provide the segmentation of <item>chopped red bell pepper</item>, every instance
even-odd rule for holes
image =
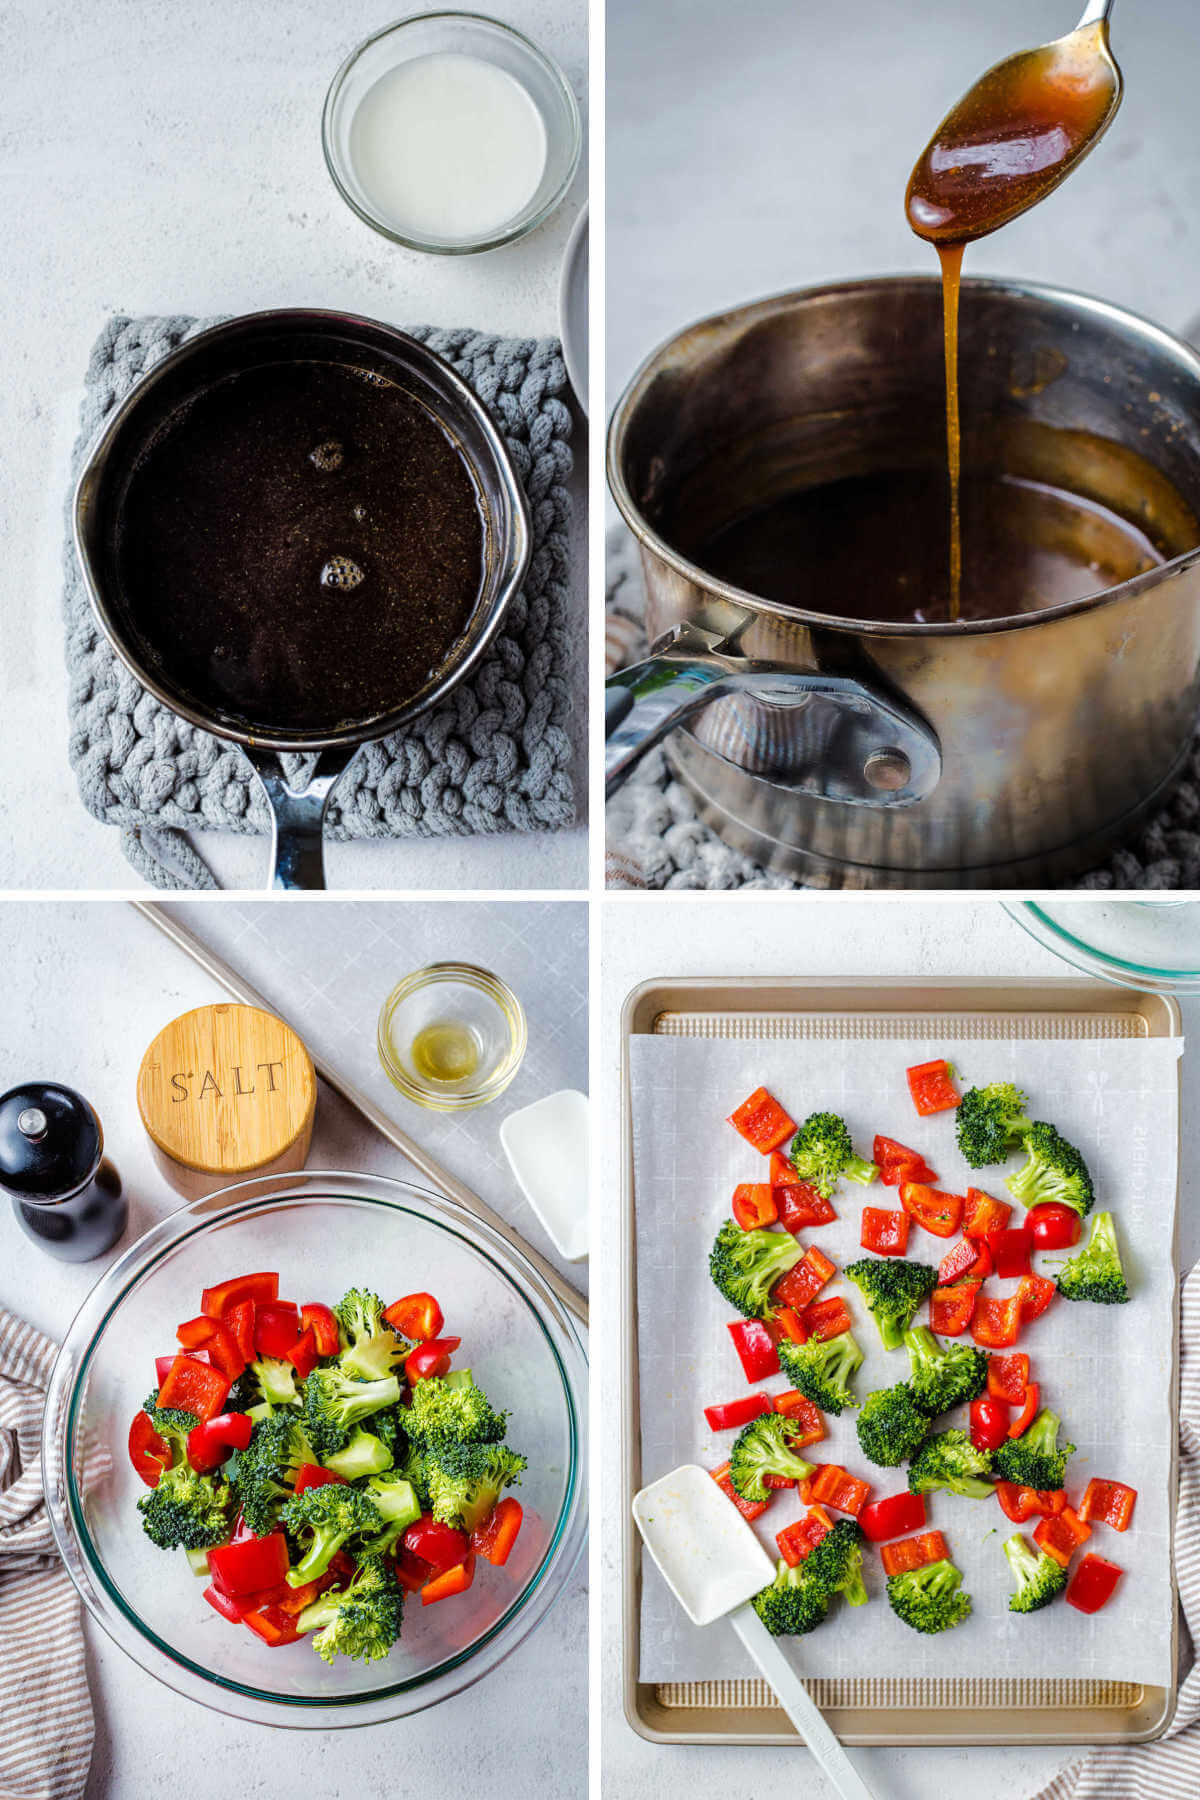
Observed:
[[[1043,1250],[1073,1247],[1081,1239],[1082,1223],[1079,1213],[1073,1208],[1062,1203],[1046,1202],[1031,1208],[1026,1216],[1025,1225],[1037,1247]]]
[[[985,1240],[993,1260],[994,1272],[1001,1279],[1014,1279],[1032,1274],[1030,1256],[1032,1245],[1031,1237],[1025,1226],[989,1230],[985,1235]]]
[[[978,1346],[991,1349],[1009,1348],[1017,1342],[1021,1324],[1021,1302],[1019,1293],[1003,1300],[992,1298],[982,1300],[977,1304],[971,1326],[973,1339]]]
[[[814,1244],[804,1255],[771,1289],[771,1304],[803,1309],[837,1272],[834,1263]]]
[[[996,1199],[985,1192],[972,1187],[968,1189],[964,1207],[963,1234],[969,1238],[984,1239],[989,1231],[1005,1229],[1013,1211],[1011,1204]]]
[[[772,1402],[768,1395],[759,1393],[729,1403],[719,1404],[704,1408],[704,1415],[711,1430],[740,1429],[754,1419],[772,1411]]]
[[[221,1317],[221,1323],[236,1345],[244,1366],[254,1359],[255,1352],[254,1339],[255,1301],[247,1299],[228,1306]]]
[[[775,1188],[784,1187],[808,1186],[799,1175],[787,1154],[779,1149],[769,1152],[769,1181]]]
[[[823,1414],[815,1404],[797,1390],[789,1390],[775,1398],[773,1410],[791,1420],[797,1428],[795,1435],[789,1437],[789,1446],[794,1450],[822,1440],[826,1435]]]
[[[180,1352],[176,1351],[169,1355],[155,1357],[156,1379],[159,1389],[166,1380],[176,1356]],[[192,1359],[206,1365],[210,1364],[211,1360],[206,1350],[201,1349],[186,1352]]]
[[[253,1631],[270,1647],[279,1647],[299,1641],[304,1634],[297,1629],[296,1621],[275,1602],[256,1611],[246,1613],[242,1622]]]
[[[734,1191],[731,1204],[732,1216],[743,1232],[763,1228],[778,1222],[778,1208],[775,1189],[768,1183],[739,1184]]]
[[[1093,1553],[1088,1553],[1082,1559],[1066,1590],[1065,1600],[1084,1614],[1093,1614],[1101,1609],[1111,1597],[1123,1572],[1119,1566]]]
[[[171,1450],[167,1441],[156,1430],[146,1412],[141,1410],[133,1417],[128,1436],[128,1450],[130,1461],[140,1479],[151,1489],[157,1486],[163,1472],[171,1463]]]
[[[730,1115],[728,1121],[743,1138],[764,1155],[779,1148],[797,1129],[795,1122],[764,1087],[759,1087]]]
[[[170,1369],[159,1390],[158,1407],[165,1409],[176,1409],[192,1412],[200,1422],[212,1418],[221,1410],[231,1385],[230,1378],[217,1368],[181,1351],[172,1361]]]
[[[1033,1533],[1035,1544],[1066,1568],[1076,1549],[1091,1536],[1091,1527],[1083,1522],[1070,1506],[1065,1506],[1060,1513],[1043,1518]]]
[[[299,1310],[293,1303],[278,1302],[267,1305],[256,1305],[255,1330],[255,1347],[258,1355],[276,1359],[287,1360],[300,1335]]]
[[[1079,1509],[1079,1517],[1086,1522],[1102,1522],[1119,1532],[1125,1532],[1131,1521],[1137,1496],[1137,1491],[1120,1482],[1092,1477],[1089,1482]]]
[[[761,1516],[767,1509],[770,1501],[752,1502],[739,1496],[733,1486],[730,1477],[730,1463],[727,1461],[711,1473],[713,1479],[728,1499],[732,1501],[744,1518],[751,1522]]]
[[[797,1488],[797,1478],[782,1476],[771,1473],[763,1473],[762,1478],[763,1485],[770,1490],[779,1491]]]
[[[1047,1277],[1030,1274],[1021,1278],[1017,1292],[1022,1324],[1028,1323],[1040,1316],[1053,1300],[1057,1291],[1055,1282]]]
[[[860,1240],[861,1247],[883,1256],[902,1256],[906,1253],[911,1217],[908,1212],[864,1206],[862,1210]]]
[[[444,1328],[444,1315],[438,1302],[432,1294],[422,1291],[401,1297],[384,1310],[383,1317],[398,1333],[410,1341],[425,1342],[437,1338]]]
[[[426,1606],[467,1591],[472,1586],[476,1557],[470,1552],[461,1564],[436,1576],[421,1589],[422,1606]]]
[[[312,1330],[319,1358],[338,1355],[341,1345],[339,1326],[333,1311],[327,1306],[319,1303],[307,1303],[300,1308],[300,1319],[302,1332]]]
[[[960,1096],[953,1084],[951,1067],[946,1060],[940,1059],[911,1067],[905,1071],[911,1096],[919,1116],[926,1116],[957,1107],[960,1103]]]
[[[816,1227],[835,1221],[837,1216],[831,1202],[822,1196],[808,1183],[798,1181],[794,1184],[774,1186],[779,1221],[793,1236],[803,1229]]]
[[[992,1397],[1004,1400],[1013,1406],[1023,1406],[1029,1381],[1030,1359],[1025,1353],[1015,1352],[1008,1355],[990,1357],[988,1365],[988,1392]]]
[[[242,1355],[236,1339],[226,1328],[223,1322],[202,1314],[192,1320],[186,1321],[177,1328],[177,1337],[186,1350],[205,1350],[209,1362],[234,1381],[246,1368],[246,1358]]]
[[[199,1424],[190,1431],[187,1442],[187,1456],[192,1468],[199,1473],[209,1472],[224,1464],[235,1449],[243,1450],[248,1446],[253,1428],[252,1420],[243,1412],[228,1412],[216,1416]]]
[[[765,1324],[758,1320],[740,1320],[727,1325],[748,1382],[754,1384],[779,1372],[779,1361],[775,1342]]]
[[[809,1336],[822,1341],[827,1341],[850,1330],[852,1321],[844,1299],[840,1296],[834,1296],[826,1299],[812,1302],[803,1310],[802,1322]]]
[[[816,1465],[812,1473],[800,1487],[800,1498],[806,1504],[815,1502],[858,1517],[871,1492],[870,1484],[852,1476],[840,1465]]]
[[[227,1310],[236,1303],[248,1300],[258,1303],[269,1303],[278,1300],[279,1274],[272,1272],[258,1272],[230,1279],[202,1292],[202,1312],[211,1317],[223,1318]]]
[[[1040,1410],[1040,1391],[1038,1383],[1029,1383],[1026,1388],[1025,1397],[1018,1415],[1009,1425],[1008,1437],[1020,1437],[1033,1422]]]
[[[431,1378],[443,1378],[450,1372],[452,1355],[461,1345],[461,1336],[447,1336],[426,1341],[410,1352],[405,1362],[406,1377],[411,1382]]]
[[[796,1567],[804,1560],[831,1529],[833,1524],[825,1510],[819,1506],[812,1506],[805,1515],[776,1534],[776,1542],[781,1556],[789,1567]]]
[[[292,1362],[298,1380],[305,1381],[322,1359],[317,1346],[315,1333],[311,1327],[302,1332],[288,1353],[288,1359]]]
[[[884,1572],[889,1578],[948,1558],[948,1550],[941,1530],[930,1530],[897,1542],[885,1543],[881,1548],[880,1555]]]
[[[872,1502],[863,1508],[858,1517],[858,1523],[865,1537],[872,1542],[885,1542],[909,1532],[922,1530],[926,1526],[927,1515],[924,1495],[902,1492]]]
[[[430,1514],[423,1514],[420,1518],[406,1529],[402,1540],[405,1548],[428,1564],[436,1576],[462,1563],[469,1554],[469,1539],[467,1534],[436,1520]]]
[[[499,1501],[487,1519],[471,1534],[471,1549],[473,1554],[482,1556],[494,1566],[503,1566],[507,1561],[520,1530],[523,1519],[523,1509],[515,1497],[507,1496]]]
[[[982,1451],[993,1451],[1006,1441],[1009,1434],[1009,1410],[1006,1401],[985,1396],[981,1396],[972,1400],[969,1411],[970,1429],[970,1439],[975,1448]]]
[[[1065,1490],[1041,1491],[998,1479],[995,1484],[995,1491],[1003,1512],[1015,1522],[1023,1523],[1035,1515],[1046,1517],[1056,1516],[1066,1508]]]
[[[940,1238],[948,1238],[958,1230],[964,1204],[963,1197],[934,1189],[925,1184],[907,1181],[900,1184],[899,1192],[901,1203],[906,1213],[927,1232]]]
[[[209,1550],[208,1558],[209,1567],[216,1585],[222,1592],[235,1598],[276,1585],[285,1578],[289,1564],[288,1550],[284,1532],[277,1530],[262,1537],[251,1537]]]
[[[431,1578],[433,1573],[428,1564],[402,1547],[394,1563],[398,1583],[409,1595],[418,1592]]]
[[[938,1286],[949,1286],[969,1275],[978,1275],[982,1280],[983,1272],[976,1267],[979,1260],[979,1247],[973,1240],[962,1237],[942,1259],[938,1266]]]
[[[774,1330],[778,1339],[785,1338],[792,1342],[800,1344],[807,1342],[809,1334],[799,1314],[791,1307],[779,1307],[774,1310],[769,1324]]]
[[[976,1279],[966,1279],[949,1286],[940,1286],[934,1289],[930,1297],[930,1323],[932,1331],[940,1336],[955,1337],[962,1335],[971,1323],[982,1283]]]
[[[920,1154],[895,1140],[877,1134],[874,1139],[873,1159],[879,1170],[879,1179],[884,1185],[898,1186],[902,1181],[925,1182],[933,1183],[937,1180],[936,1172],[931,1169]]]
[[[345,1477],[323,1466],[305,1462],[298,1469],[293,1491],[298,1495],[309,1489],[332,1484],[348,1484]]]
[[[203,1592],[203,1598],[226,1620],[235,1624],[241,1623],[244,1616],[243,1610],[236,1600],[223,1594],[213,1585],[209,1585]]]

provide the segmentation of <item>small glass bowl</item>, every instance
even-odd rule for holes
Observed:
[[[484,968],[449,962],[430,965],[405,977],[391,992],[380,1010],[377,1034],[378,1053],[384,1070],[401,1093],[425,1108],[446,1113],[468,1110],[494,1099],[507,1088],[523,1061],[527,1040],[525,1014],[516,996],[504,982]],[[470,1075],[457,1080],[435,1080],[416,1068],[411,1051],[418,1033],[445,1022],[465,1029],[474,1041],[479,1061]]]
[[[441,255],[473,254],[516,241],[536,229],[558,207],[571,185],[581,154],[582,128],[574,94],[559,66],[520,32],[488,16],[462,12],[439,12],[408,17],[368,37],[347,58],[331,82],[322,115],[322,142],[327,169],[346,203],[370,228],[406,248]],[[448,52],[474,56],[507,72],[521,84],[541,114],[546,134],[546,158],[541,181],[523,209],[490,234],[473,238],[443,238],[405,235],[379,214],[356,172],[350,153],[351,127],[360,102],[377,81],[391,69],[417,57]]]

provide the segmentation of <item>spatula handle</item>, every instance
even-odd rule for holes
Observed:
[[[875,1800],[872,1791],[859,1775],[847,1752],[772,1635],[768,1631],[749,1603],[738,1607],[728,1615],[730,1623],[773,1690],[780,1704],[804,1739],[806,1745],[844,1800]]]

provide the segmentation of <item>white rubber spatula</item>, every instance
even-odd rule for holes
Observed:
[[[778,1644],[760,1620],[749,1600],[773,1580],[776,1568],[749,1527],[706,1471],[695,1465],[685,1465],[640,1491],[633,1500],[633,1515],[644,1542],[663,1577],[692,1622],[703,1627],[725,1616],[818,1762],[844,1800],[873,1800],[872,1794]]]

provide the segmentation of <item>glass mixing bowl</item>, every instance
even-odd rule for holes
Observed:
[[[188,1205],[155,1225],[97,1282],[69,1329],[50,1380],[43,1431],[43,1480],[55,1540],[91,1617],[145,1670],[187,1697],[251,1722],[323,1729],[387,1721],[434,1704],[486,1675],[534,1629],[566,1584],[586,1538],[586,1357],[570,1317],[532,1267],[503,1239],[455,1203],[401,1181],[347,1172],[307,1172],[246,1181]],[[464,1342],[460,1356],[498,1406],[511,1409],[508,1441],[529,1459],[518,1491],[525,1520],[508,1564],[498,1569],[480,1559],[469,1594],[426,1608],[408,1601],[402,1635],[388,1658],[368,1666],[342,1658],[329,1668],[305,1641],[275,1650],[221,1618],[206,1602],[182,1552],[161,1552],[145,1538],[135,1501],[146,1491],[125,1453],[129,1423],[154,1384],[154,1357],[175,1348],[176,1323],[196,1313],[204,1286],[263,1267],[279,1271],[281,1293],[298,1301],[336,1301],[350,1286],[365,1285],[390,1299],[409,1291],[432,1290]]]
[[[1012,917],[1038,941],[1080,971],[1118,984],[1158,993],[1200,993],[1200,901],[1173,898],[1143,899],[1128,898],[1003,903]]]

